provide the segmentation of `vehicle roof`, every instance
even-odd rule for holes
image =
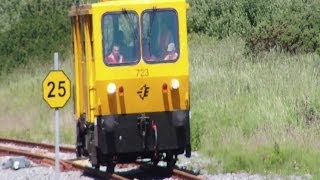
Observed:
[[[129,5],[146,4],[155,4],[172,3],[184,3],[187,1],[185,0],[103,0],[103,1],[99,3],[95,3],[94,5],[107,5],[105,4],[112,5],[117,5],[122,4]]]
[[[152,3],[157,2],[185,2],[185,0],[102,0],[102,2],[127,2],[138,3],[143,2],[141,3],[150,2],[154,2]]]
[[[91,14],[90,10],[95,7],[114,6],[124,6],[122,7],[129,6],[136,6],[140,4],[143,5],[152,5],[169,4],[175,4],[186,3],[186,0],[102,0],[102,2],[100,2],[89,4],[85,4],[77,5],[73,6],[69,12],[69,16],[82,15],[87,14]],[[188,8],[188,4],[186,7]]]

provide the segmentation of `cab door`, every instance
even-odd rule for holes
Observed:
[[[73,25],[74,57],[74,76],[75,82],[75,114],[78,119],[81,116],[85,117],[88,121],[93,122],[94,98],[94,65],[93,53],[92,22],[92,14],[86,14],[84,15],[78,15],[73,17]]]

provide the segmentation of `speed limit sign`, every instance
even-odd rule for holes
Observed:
[[[53,70],[48,73],[48,74],[44,80],[42,85],[43,87],[43,97],[44,99],[48,104],[51,108],[60,108],[64,107],[64,106],[69,99],[71,94],[71,87],[70,89],[71,84],[70,80],[62,70]]]

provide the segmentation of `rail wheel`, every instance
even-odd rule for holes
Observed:
[[[93,168],[97,170],[100,170],[101,160],[101,153],[100,149],[94,146],[92,146],[91,149],[91,154],[90,158],[92,165]]]
[[[170,153],[168,153],[167,155],[166,153],[167,168],[168,171],[172,171],[175,166],[177,159],[177,155],[174,155]]]
[[[155,152],[153,156],[151,157],[151,161],[154,166],[157,166],[160,160],[161,160],[161,156],[163,155],[159,154],[161,153]]]
[[[114,162],[112,157],[108,157],[107,160],[107,172],[110,173],[114,173],[115,167],[116,164]]]
[[[83,137],[84,138],[82,134],[81,130],[79,126],[80,126],[80,123],[77,123],[76,129],[76,133],[77,137],[76,138],[76,156],[77,158],[81,158],[81,157],[83,153],[83,147],[84,141]]]
[[[151,160],[153,165],[156,166],[157,166],[160,160],[159,158],[156,158]]]
[[[97,164],[93,165],[93,168],[96,170],[100,170],[100,164]]]

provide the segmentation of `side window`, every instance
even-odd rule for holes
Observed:
[[[177,14],[175,10],[167,9],[163,10],[155,9],[150,10],[143,11],[142,18],[142,39],[143,59],[147,62],[159,62],[174,61],[178,59],[179,55],[179,46],[178,27]]]
[[[103,43],[104,63],[109,66],[109,65],[130,64],[137,63],[140,58],[139,29],[138,17],[136,13],[132,12],[122,11],[124,12],[112,13],[107,13],[103,15],[102,21]]]

